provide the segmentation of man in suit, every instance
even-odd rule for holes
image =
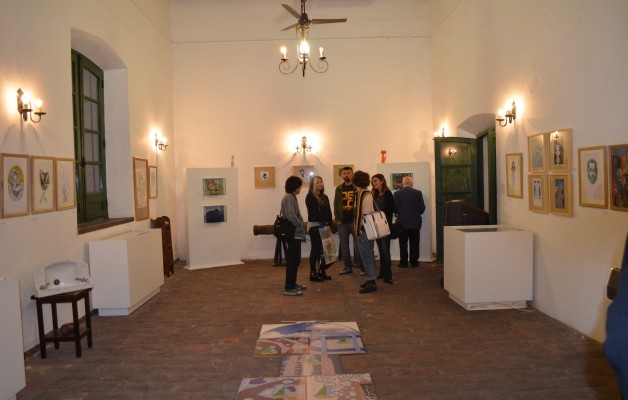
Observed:
[[[395,210],[399,221],[404,229],[399,238],[400,258],[400,262],[398,266],[402,268],[408,268],[408,260],[411,267],[419,267],[420,232],[422,225],[422,215],[425,210],[425,205],[422,193],[420,190],[413,188],[413,179],[409,176],[404,176],[402,182],[402,188],[394,193]],[[410,252],[408,258],[408,243],[409,241]]]

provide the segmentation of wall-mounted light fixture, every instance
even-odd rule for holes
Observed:
[[[449,157],[455,157],[457,153],[457,148],[453,148],[453,147],[448,149],[448,153]]]
[[[498,118],[496,118],[496,119],[501,127],[504,127],[513,122],[513,120],[516,120],[516,105],[514,100],[512,103],[511,110],[507,110],[505,111],[501,109],[498,112]],[[504,122],[503,124],[501,123]]]
[[[155,142],[155,147],[162,151],[165,151],[168,146],[167,143],[167,138],[160,136],[155,132],[154,134]]]
[[[21,116],[24,121],[28,121],[29,117],[33,123],[39,123],[41,120],[41,116],[46,114],[42,108],[43,102],[40,98],[35,100],[35,106],[34,109],[29,99],[20,88],[17,91],[17,109]],[[32,119],[32,113],[38,116],[37,120]]]
[[[307,137],[305,136],[304,135],[301,139],[301,144],[296,147],[296,151],[299,152],[303,152],[304,155],[304,157],[306,152],[311,152],[312,150],[312,146],[307,144]]]

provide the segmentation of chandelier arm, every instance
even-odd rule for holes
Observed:
[[[297,68],[299,64],[300,63],[296,63],[293,68],[288,59],[282,59],[282,60],[279,65],[279,70],[281,73],[286,75],[294,73]]]
[[[326,57],[322,57],[324,58],[318,58],[318,61],[315,67],[313,62],[309,63],[311,69],[316,72],[319,73],[323,73],[327,71],[328,69],[328,62],[326,61]]]

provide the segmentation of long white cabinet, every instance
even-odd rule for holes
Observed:
[[[0,332],[0,400],[15,399],[18,392],[25,387],[25,379],[24,358],[21,311],[20,303],[19,280],[10,278],[0,278],[0,321],[2,321],[2,328]]]
[[[164,282],[161,236],[161,230],[157,229],[131,231],[102,240],[89,241],[90,274],[94,285],[92,292],[92,300],[93,308],[98,309],[99,315],[104,316],[129,315],[152,297],[158,293]]]

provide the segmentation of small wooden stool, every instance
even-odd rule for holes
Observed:
[[[82,290],[43,297],[30,296],[36,301],[41,359],[47,358],[46,349],[46,343],[50,342],[54,342],[55,349],[59,349],[59,343],[63,341],[74,341],[76,348],[76,356],[81,358],[81,339],[87,335],[88,348],[91,348],[93,344],[92,339],[91,314],[89,298],[90,288]],[[72,302],[73,326],[73,331],[70,333],[63,334],[58,326],[57,311],[57,303],[69,303]],[[43,304],[50,304],[52,313],[53,330],[47,336],[45,332],[42,307]],[[78,314],[78,302],[82,299],[84,299],[86,327],[80,330],[80,322]]]

